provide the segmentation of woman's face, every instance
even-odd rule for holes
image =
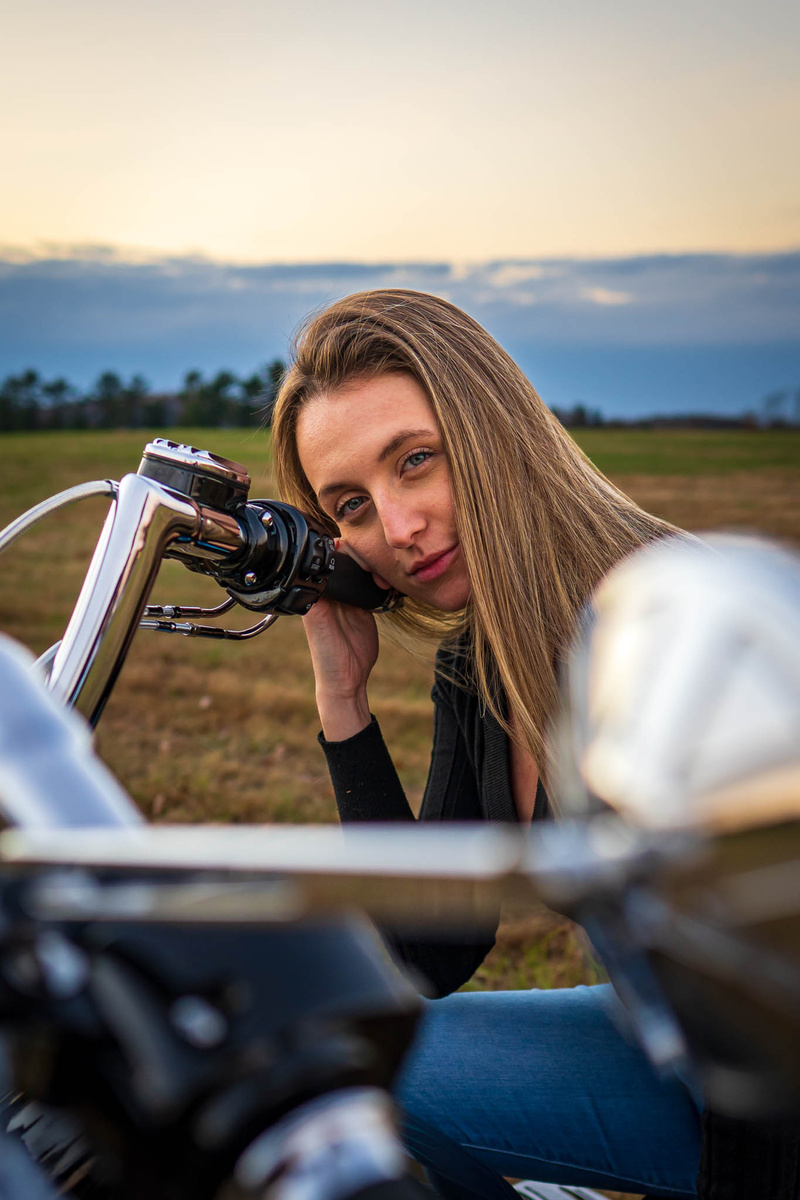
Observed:
[[[470,585],[456,530],[448,466],[434,413],[424,391],[410,375],[394,373],[352,383],[309,401],[300,412],[297,428],[298,452],[303,469],[325,512],[333,518],[341,529],[341,545],[384,586],[389,586],[447,612],[462,608],[470,596]]]

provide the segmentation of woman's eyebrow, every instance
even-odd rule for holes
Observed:
[[[412,438],[418,438],[422,437],[430,439],[435,436],[434,432],[429,429],[412,429],[401,431],[392,438],[385,446],[378,456],[378,461],[382,462],[399,448],[403,443]]]
[[[384,447],[379,453],[377,461],[383,462],[402,445],[407,441],[413,438],[433,439],[436,435],[434,431],[428,428],[421,429],[410,429],[399,431]],[[327,484],[317,494],[318,501],[322,502],[323,498],[341,490],[345,490],[353,485],[346,481]]]

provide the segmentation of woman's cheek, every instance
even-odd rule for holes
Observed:
[[[374,556],[369,552],[369,545],[365,547],[363,539],[357,539],[349,538],[345,535],[338,539],[337,548],[345,552],[359,564],[362,568],[371,572],[376,571]]]
[[[368,571],[370,570],[379,586],[388,588],[400,586],[399,582],[399,572],[394,555],[385,546],[382,551],[367,552],[364,556]]]

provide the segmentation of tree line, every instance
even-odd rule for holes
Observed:
[[[787,429],[800,427],[800,388],[775,391],[764,397],[760,404],[749,411],[737,416],[710,412],[694,412],[674,414],[663,413],[641,418],[606,417],[597,409],[592,409],[580,403],[568,408],[552,407],[552,412],[565,427],[572,429],[578,428],[617,427],[650,429],[667,428],[734,429]]]
[[[34,368],[6,377],[0,385],[0,432],[31,430],[200,427],[245,427],[269,424],[272,405],[286,370],[284,362],[276,358],[249,376],[240,377],[225,369],[206,379],[199,370],[187,371],[180,389],[174,392],[153,392],[142,375],[136,373],[126,383],[117,372],[104,371],[91,388],[82,393],[62,377],[46,380]],[[675,427],[728,428],[786,428],[800,425],[800,388],[772,392],[751,412],[738,417],[702,413],[634,418],[607,418],[599,411],[579,403],[570,408],[552,408],[554,414],[567,428],[633,426],[644,428]]]
[[[285,371],[285,364],[279,359],[275,359],[245,378],[223,369],[207,379],[199,370],[188,371],[179,390],[173,392],[153,391],[143,376],[137,373],[126,381],[114,371],[103,371],[90,389],[82,392],[63,377],[47,380],[33,369],[7,376],[0,385],[0,431],[138,428],[155,428],[180,426],[229,427],[258,426],[269,421],[270,410]]]

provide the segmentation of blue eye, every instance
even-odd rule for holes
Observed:
[[[359,510],[364,501],[364,497],[353,497],[346,500],[337,507],[335,515],[337,519],[343,516],[351,515]]]
[[[432,452],[427,450],[418,450],[408,455],[404,462],[404,466],[408,466],[413,468],[421,465],[432,456]]]

